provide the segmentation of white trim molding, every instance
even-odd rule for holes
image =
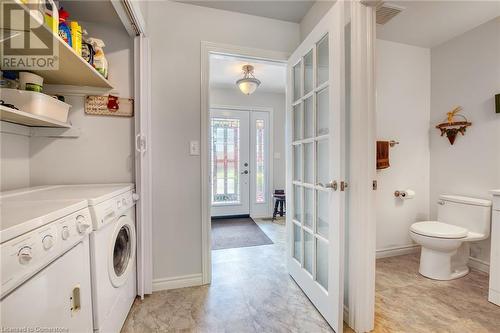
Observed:
[[[417,253],[420,249],[420,245],[411,244],[413,245],[408,245],[379,249],[376,252],[376,258],[378,259],[397,256],[409,254],[413,253]]]
[[[469,257],[469,261],[468,263],[469,267],[485,273],[488,273],[489,275],[490,269],[490,264],[487,262],[473,257]]]
[[[223,44],[201,41],[200,49],[201,55],[201,138],[201,160],[201,203],[202,243],[202,283],[207,284],[211,283],[211,259],[210,210],[211,206],[210,197],[210,149],[209,145],[210,141],[209,134],[210,118],[209,111],[211,107],[209,97],[209,58],[210,54],[221,54],[241,56],[275,62],[286,63],[290,53]]]
[[[181,276],[167,278],[153,279],[153,292],[164,290],[168,290],[188,287],[199,286],[203,284],[201,272],[196,274],[193,274]]]
[[[376,253],[376,232],[375,193],[372,182],[376,179],[375,152],[375,70],[374,66],[375,40],[375,12],[373,8],[362,5],[359,0],[350,1],[351,11],[351,30],[350,85],[351,89],[350,104],[350,142],[349,175],[349,213],[348,288],[349,326],[357,332],[369,332],[374,328],[375,310],[375,275]]]

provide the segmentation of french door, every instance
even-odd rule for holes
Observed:
[[[211,156],[211,190],[212,216],[250,215],[259,217],[267,215],[270,206],[269,175],[269,116],[267,112],[225,109],[211,109],[211,132],[210,136]]]
[[[344,13],[343,2],[338,0],[335,4],[292,55],[288,61],[287,120],[288,129],[287,134],[288,156],[287,163],[287,206],[289,210],[287,217],[288,244],[287,259],[289,273],[336,332],[342,332],[343,312],[344,200],[343,164],[344,126],[343,106],[344,96],[343,45]]]

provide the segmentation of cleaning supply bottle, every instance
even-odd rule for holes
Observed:
[[[69,13],[61,7],[59,11],[59,35],[71,48],[72,46],[71,31],[67,23],[67,20],[69,16]]]
[[[82,52],[82,29],[80,25],[79,25],[77,21],[71,21],[70,26],[72,43],[72,47],[75,52],[80,56],[81,56]]]
[[[44,21],[47,26],[51,29],[54,34],[57,34],[58,32],[59,17],[58,12],[57,6],[53,0],[42,0],[40,4],[41,6],[40,10],[43,14],[44,16]]]
[[[105,45],[103,41],[99,39],[95,38],[89,38],[88,41],[92,46],[94,49],[95,55],[94,53],[93,65],[100,74],[107,79],[108,77],[108,63],[103,51],[103,48]]]

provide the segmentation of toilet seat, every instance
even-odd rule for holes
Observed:
[[[410,230],[415,233],[423,236],[439,238],[448,239],[459,239],[467,237],[469,233],[467,229],[458,226],[452,225],[446,223],[435,221],[424,221],[422,222],[418,222],[411,225]]]

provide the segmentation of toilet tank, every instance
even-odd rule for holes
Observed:
[[[471,232],[478,233],[487,237],[490,233],[491,209],[492,202],[488,200],[452,195],[440,195],[438,203],[438,221],[462,227],[467,229]]]

